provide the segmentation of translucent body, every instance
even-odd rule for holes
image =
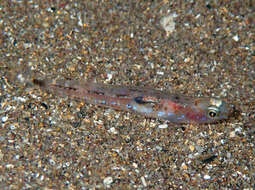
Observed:
[[[176,123],[214,123],[224,119],[227,119],[232,112],[232,108],[224,101],[216,98],[202,97],[190,97],[178,94],[173,94],[157,90],[141,88],[131,87],[114,86],[108,85],[75,81],[53,80],[42,80],[34,79],[33,83],[53,93],[78,99],[83,100],[87,103],[94,104],[106,107],[110,107],[115,109],[129,111],[141,114],[153,118],[158,118],[170,121]]]

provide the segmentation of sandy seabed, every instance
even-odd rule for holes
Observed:
[[[255,38],[254,3],[249,1],[164,1],[70,1],[0,1],[0,74],[1,78],[0,105],[0,189],[162,189],[253,189],[255,181],[255,138]],[[35,88],[24,81],[13,80],[8,76],[23,73],[28,77],[38,74],[52,78],[91,80],[111,84],[151,87],[172,92],[194,96],[209,96],[220,97],[235,105],[237,113],[227,120],[216,124],[196,125],[179,125],[126,112],[99,107],[65,97],[59,97]],[[166,32],[159,21],[164,17],[174,13],[172,32]]]

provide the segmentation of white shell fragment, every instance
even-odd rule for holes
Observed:
[[[1,118],[1,120],[4,124],[8,119],[8,116],[5,116]]]
[[[104,185],[109,185],[113,182],[113,178],[110,176],[111,177],[106,177],[103,181]]]
[[[170,13],[172,14],[168,14],[168,15],[161,18],[160,23],[162,27],[163,27],[166,32],[166,35],[169,36],[175,29],[175,25],[174,18],[178,16],[177,15],[176,13]]]
[[[207,180],[211,179],[211,176],[210,176],[206,174],[205,176],[204,174],[204,179]]]
[[[236,35],[234,37],[233,35],[233,40],[237,42],[239,41],[239,37],[240,36]]]
[[[163,129],[167,128],[168,126],[166,123],[164,124],[162,124],[158,126],[158,128]]]

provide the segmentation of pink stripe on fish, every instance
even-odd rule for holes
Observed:
[[[50,80],[46,79],[44,80],[34,79],[33,83],[50,92],[63,96],[67,96],[86,101],[84,102],[106,107],[110,107],[114,109],[129,111],[147,116],[147,117],[163,119],[175,123],[215,123],[219,121],[227,119],[233,111],[232,107],[228,105],[225,101],[218,98],[202,97],[192,97],[176,94],[172,94],[167,92],[156,90],[143,88],[131,87],[115,86],[85,82],[70,80],[72,81],[58,80]]]

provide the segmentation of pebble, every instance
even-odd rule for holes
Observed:
[[[236,136],[236,135],[235,131],[231,131],[229,135],[230,138],[232,138]]]
[[[211,176],[210,176],[206,174],[205,176],[204,174],[204,179],[207,180],[211,179]]]
[[[193,145],[190,145],[189,148],[192,152],[196,149],[195,148]]]
[[[144,187],[147,187],[147,184],[145,179],[142,175],[141,180]]]
[[[187,163],[182,163],[181,168],[183,170],[187,170],[188,168],[186,164]]]
[[[110,133],[114,134],[118,134],[118,131],[113,127],[112,126],[109,130]]]
[[[4,123],[8,120],[8,116],[5,116],[1,118],[2,122]]]
[[[233,35],[233,40],[237,42],[239,41],[239,37],[240,36],[236,35],[234,37]]]
[[[166,16],[162,17],[162,19],[160,21],[161,26],[163,27],[166,32],[166,35],[169,36],[175,29],[175,25],[174,18],[178,16],[177,15],[176,13],[171,13],[173,14],[170,14]]]
[[[113,182],[113,178],[110,176],[108,177],[106,177],[103,181],[104,185],[106,185],[106,186],[111,184]]]
[[[163,129],[167,128],[169,126],[166,124],[162,124],[158,126],[158,128]]]

